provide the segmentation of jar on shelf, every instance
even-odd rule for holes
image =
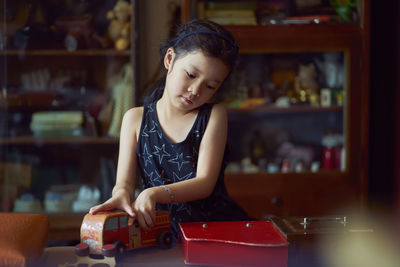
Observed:
[[[332,135],[327,135],[323,137],[321,143],[323,147],[322,152],[322,169],[328,170],[341,169],[342,169],[342,159],[341,159],[343,152],[342,154],[343,146],[343,136],[338,134],[330,134]]]

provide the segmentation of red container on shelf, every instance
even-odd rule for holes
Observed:
[[[265,266],[286,267],[288,259],[288,243],[286,240],[270,221],[233,221],[231,222],[192,222],[180,223],[181,236],[180,243],[182,247],[185,264],[198,265],[227,266]]]
[[[324,147],[323,149],[323,153],[322,168],[326,170],[331,170],[335,169],[335,151],[334,147]]]

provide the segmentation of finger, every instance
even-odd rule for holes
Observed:
[[[137,219],[139,223],[140,227],[146,230],[148,229],[147,225],[144,218],[143,219],[143,215],[140,213],[137,214]]]
[[[115,209],[115,207],[114,203],[110,202],[106,202],[104,203],[91,208],[90,211],[91,214],[96,214],[98,212],[105,210],[111,210]]]
[[[123,208],[124,211],[127,212],[129,216],[134,218],[135,216],[135,214],[132,208],[131,204],[127,203],[125,203],[122,208]]]
[[[136,213],[135,213],[130,205],[124,207],[125,212],[129,213],[128,214],[128,225],[131,226],[132,226],[136,218]]]
[[[94,206],[90,208],[89,213],[93,215],[94,214],[96,213],[97,209],[97,208],[99,205],[95,206]]]
[[[90,209],[89,212],[89,213],[93,215],[97,213],[97,212],[102,210],[103,204],[102,204],[95,206]]]
[[[151,212],[145,211],[143,211],[142,214],[147,227],[150,228],[153,226],[153,222],[151,214]]]
[[[152,225],[153,227],[156,221],[156,214],[155,210],[152,210],[150,213],[151,218],[152,222]]]
[[[128,225],[131,226],[132,226],[135,220],[133,217],[128,216]]]

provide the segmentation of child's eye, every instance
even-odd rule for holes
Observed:
[[[207,85],[207,88],[213,90],[216,88],[213,86]]]
[[[192,79],[196,77],[192,74],[188,72],[186,72],[187,76]]]

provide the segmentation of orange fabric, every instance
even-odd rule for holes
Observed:
[[[49,218],[45,215],[39,214],[17,213],[0,213],[0,267],[5,266],[25,266],[38,261],[42,254],[47,241],[49,226]]]

